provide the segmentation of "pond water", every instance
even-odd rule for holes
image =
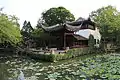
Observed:
[[[115,80],[120,80],[120,55],[91,55],[87,56],[82,56],[78,58],[67,60],[62,61],[54,63],[38,61],[32,59],[26,58],[14,58],[10,56],[11,57],[0,57],[0,80],[17,80],[20,73],[20,69],[24,74],[25,80],[91,80],[91,79],[95,80],[99,79]]]

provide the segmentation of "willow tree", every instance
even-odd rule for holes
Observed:
[[[11,43],[9,44],[14,45],[20,42],[21,41],[21,37],[20,30],[18,22],[18,18],[13,15],[14,16],[8,15],[6,14],[1,11],[0,12],[0,43],[2,44],[7,43]]]

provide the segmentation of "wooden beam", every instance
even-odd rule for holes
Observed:
[[[75,35],[72,33],[65,33],[65,35]]]

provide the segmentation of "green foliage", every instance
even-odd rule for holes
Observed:
[[[55,61],[64,60],[77,57],[83,55],[88,54],[88,48],[78,48],[74,49],[71,49],[66,52],[67,53],[63,53],[57,54],[59,53],[52,54],[48,53],[50,54],[46,53],[48,54],[30,54],[29,56],[33,58],[38,59],[45,61],[54,62]]]
[[[54,61],[55,56],[52,54],[30,54],[29,56],[32,58],[45,61],[52,62]]]
[[[93,35],[90,35],[89,38],[88,43],[89,49],[89,53],[93,53],[95,50],[95,45],[94,47],[95,43],[95,40]]]
[[[89,49],[91,48],[73,48],[75,49],[71,49],[66,52],[67,53],[63,53],[57,54],[59,53],[52,54],[48,53],[50,54],[31,54],[30,57],[37,59],[43,60],[44,61],[48,61],[52,62],[56,61],[69,59],[78,57],[84,55],[88,55],[90,53],[94,53],[92,54],[96,53],[99,54],[100,52],[95,50],[93,51]]]
[[[34,29],[34,30],[31,35],[32,35],[32,37],[40,38],[41,39],[45,40],[49,40],[51,37],[49,33],[46,33],[42,30],[44,29],[39,28],[38,29]]]
[[[92,11],[90,15],[90,18],[95,21],[98,25],[100,29],[101,35],[102,33],[102,39],[104,36],[104,38],[108,37],[107,38],[111,39],[115,38],[118,33],[120,30],[120,23],[119,25],[120,19],[120,12],[118,11],[117,10],[115,7],[111,6],[106,6],[108,7],[103,7],[99,9],[95,10],[97,11]]]
[[[43,23],[46,24],[49,26],[57,24],[65,23],[63,22],[68,21],[74,21],[75,20],[74,15],[70,13],[70,11],[63,7],[58,7],[56,8],[51,8],[48,10],[42,13],[42,21],[41,20],[41,19],[37,22],[45,22]]]
[[[2,13],[2,11],[0,11],[0,43],[4,43],[7,42],[13,45],[14,44],[16,44],[21,41],[21,36],[18,22],[17,20],[19,19],[13,15],[12,17],[11,15],[9,16],[6,14]]]
[[[35,29],[33,29],[30,22],[24,21],[23,26],[21,30],[21,34],[25,37],[30,37],[31,36],[31,32]]]
[[[0,60],[2,60],[2,63],[0,65],[0,76],[1,80],[8,80],[10,79],[15,80],[19,74],[18,69],[22,69],[23,73],[27,75],[25,78],[27,79],[34,80],[119,80],[120,78],[120,55],[118,54],[105,55],[105,54],[100,55],[92,54],[88,54],[90,55],[85,55],[77,58],[66,60],[60,61],[55,63],[47,62],[38,61],[33,59],[25,58],[19,59],[21,58],[17,58],[9,57],[7,60],[6,57],[0,57]],[[39,57],[37,54],[36,57]],[[45,56],[41,56],[41,58],[43,57]],[[35,74],[34,75],[34,76],[31,75]]]
[[[34,40],[38,45],[39,46],[43,47],[44,45],[44,47],[49,46],[51,45],[47,45],[53,42],[55,42],[55,41],[57,37],[55,36],[50,35],[49,33],[46,33],[42,30],[44,29],[38,28],[37,29],[33,29],[35,30],[31,33],[32,38],[34,38]]]
[[[105,80],[117,80],[117,79],[120,79],[120,76],[119,76],[120,72],[119,72],[120,70],[119,70],[120,68],[119,65],[120,65],[120,61],[119,61],[120,60],[120,56],[115,56],[115,55],[104,55],[104,56],[103,55],[96,55],[96,56],[95,55],[89,58],[88,57],[86,59],[80,60],[81,59],[77,60],[75,62],[69,63],[67,64],[65,63],[65,64],[62,64],[56,67],[57,70],[59,70],[60,69],[61,70],[61,69],[65,69],[65,70],[62,70],[62,72],[64,71],[64,73],[62,73],[62,74],[66,74],[67,76],[62,75],[62,78],[66,77],[65,78],[73,79],[73,77],[69,75],[73,75],[74,76],[74,79],[77,79],[78,78],[78,75],[80,79],[105,79]],[[52,76],[50,78],[54,78],[54,79],[57,78],[61,74],[60,72],[56,74],[56,77],[53,76],[51,73]],[[48,78],[50,75],[48,75]],[[53,74],[57,72],[55,72]],[[59,74],[58,76],[57,74]],[[62,67],[62,68],[61,67]]]
[[[31,35],[34,37],[38,37],[42,36],[42,35],[44,32],[42,28],[37,28],[36,30],[35,28]]]

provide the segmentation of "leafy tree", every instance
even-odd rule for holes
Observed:
[[[0,12],[0,43],[2,44],[6,43],[10,43],[10,44],[14,45],[20,42],[21,40],[21,36],[19,27],[18,18],[17,17],[13,15],[14,16],[8,15],[6,14],[1,11]]]
[[[22,31],[26,31],[27,33],[27,28],[26,30],[27,26],[27,21],[25,20],[23,24]]]
[[[65,23],[63,22],[67,21],[71,21],[75,20],[74,15],[70,13],[70,11],[63,7],[59,7],[55,8],[51,8],[48,10],[42,13],[42,19],[39,19],[38,24],[41,23],[43,23],[49,26],[57,24]]]
[[[33,30],[33,29],[30,22],[27,23],[27,21],[24,21],[22,31],[24,31],[28,33],[32,32]]]
[[[95,47],[95,40],[93,35],[90,35],[89,38],[88,43],[89,49],[89,53],[93,53],[95,50],[94,51]]]
[[[39,28],[38,29],[34,29],[33,33],[32,31],[32,36],[35,37],[40,37],[42,33],[44,33],[43,29]]]
[[[30,37],[31,32],[34,30],[32,27],[30,22],[28,22],[25,20],[23,24],[22,31],[21,29],[21,34],[25,37]]]
[[[42,46],[46,47],[44,46],[50,46],[48,44],[52,43],[50,42],[55,42],[56,38],[56,37],[49,34],[50,33],[46,33],[42,30],[44,29],[38,28],[36,30],[35,28],[31,35],[34,40],[34,42],[38,43],[37,44],[37,47],[44,47]]]
[[[108,5],[110,6],[99,8],[98,10],[91,12],[90,17],[91,19],[95,21],[98,25],[100,29],[101,35],[102,33],[102,37],[105,41],[106,38],[110,40],[117,39],[117,35],[119,34],[120,28],[120,23],[119,25],[120,19],[120,13],[115,7]]]

